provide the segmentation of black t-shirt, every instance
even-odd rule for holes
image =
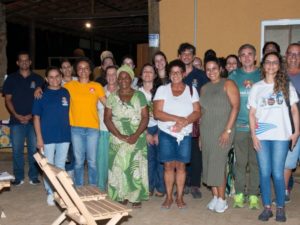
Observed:
[[[200,91],[202,86],[208,82],[209,82],[209,79],[207,77],[205,72],[194,67],[193,66],[193,70],[184,78],[183,82],[188,85],[191,86],[195,87],[198,92],[199,96],[200,95]]]

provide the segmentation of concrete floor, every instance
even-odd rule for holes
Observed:
[[[210,199],[210,193],[204,186],[202,189],[203,197],[198,200],[192,199],[191,195],[186,195],[185,200],[188,205],[187,209],[181,210],[174,204],[170,210],[161,210],[160,206],[163,200],[163,198],[153,197],[148,201],[143,203],[142,209],[134,209],[128,218],[124,219],[118,224],[127,225],[197,225],[243,225],[266,224],[277,224],[272,217],[268,223],[258,221],[257,217],[261,210],[249,210],[248,208],[236,209],[232,208],[232,199],[228,197],[229,208],[225,213],[219,214],[212,212],[206,209],[206,205]],[[42,185],[31,186],[26,179],[24,184],[19,187],[13,187],[3,190],[0,194],[0,206],[5,211],[6,218],[0,218],[0,225],[50,225],[60,213],[58,206],[51,207],[46,204],[46,195]],[[300,225],[300,212],[299,208],[300,202],[300,178],[298,174],[296,178],[296,182],[291,196],[292,200],[286,207],[288,221],[287,219],[286,225]],[[0,150],[0,171],[5,171],[12,172],[11,165],[11,161],[4,157]],[[66,221],[63,225],[67,224]]]

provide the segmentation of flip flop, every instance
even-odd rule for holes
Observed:
[[[157,197],[164,197],[165,194],[160,192],[156,192],[155,195]]]
[[[136,202],[132,203],[132,208],[139,209],[137,208],[142,208],[142,203],[140,202]]]

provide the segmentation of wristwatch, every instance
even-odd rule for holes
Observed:
[[[226,133],[231,134],[232,130],[230,129],[226,129]]]

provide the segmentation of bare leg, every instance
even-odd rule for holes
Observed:
[[[175,161],[170,161],[172,162],[165,162],[164,165],[164,178],[166,189],[166,198],[163,204],[162,205],[163,208],[170,208],[171,205],[173,201],[172,195],[174,182],[175,180]]]
[[[226,177],[224,177],[224,180],[222,185],[217,187],[218,198],[223,198],[221,199],[225,200],[225,196],[226,184]]]
[[[176,161],[175,166],[176,164],[176,177],[177,193],[177,197],[176,201],[179,208],[181,208],[185,207],[185,204],[183,200],[183,192],[186,176],[186,168],[185,163],[180,162]]]
[[[288,185],[290,178],[292,174],[292,170],[290,169],[285,169],[284,172],[285,185],[285,189],[288,189]]]

